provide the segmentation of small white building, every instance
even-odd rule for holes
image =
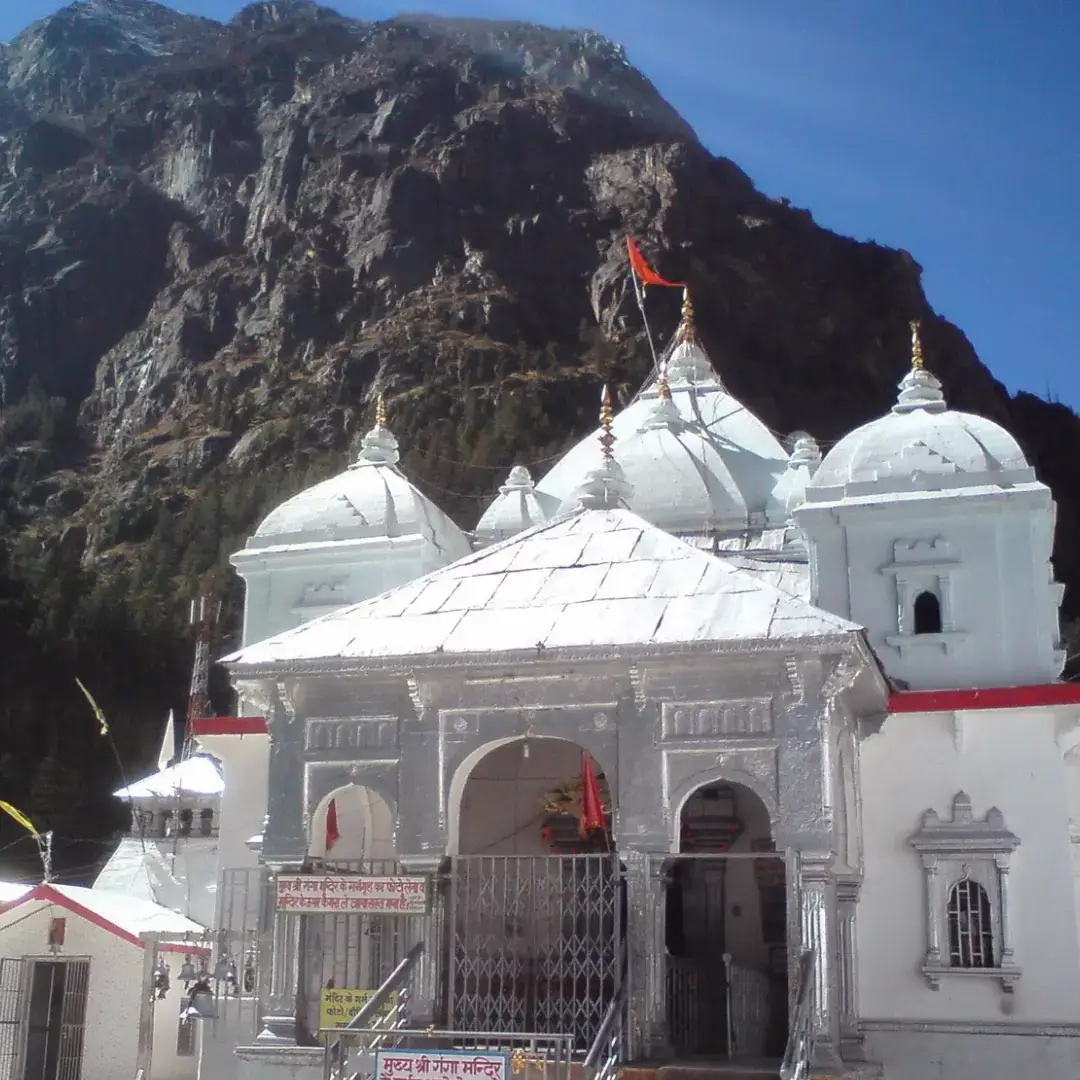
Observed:
[[[210,958],[202,926],[162,906],[124,894],[58,884],[25,885],[0,882],[0,1079],[54,1077],[59,1080],[130,1080],[142,1069],[147,1080],[193,1080],[197,1070],[196,1025],[180,1016],[187,1002],[180,974],[186,963],[197,971]],[[148,959],[141,935],[149,933],[168,937]],[[149,992],[150,981],[156,981],[157,991]]]

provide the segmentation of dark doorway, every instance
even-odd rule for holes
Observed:
[[[88,986],[89,961],[35,961],[31,970],[27,1020],[27,1031],[23,1069],[23,1080],[79,1080],[81,1072],[83,1043]]]

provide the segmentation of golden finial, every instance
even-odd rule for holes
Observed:
[[[609,387],[606,383],[602,389],[600,416],[600,424],[601,430],[600,441],[605,462],[613,460],[613,454],[612,450],[615,440],[612,430],[613,418],[612,400]]]
[[[693,303],[688,287],[684,286],[684,290],[680,323],[675,335],[679,342],[693,342],[697,340],[697,336]]]
[[[668,378],[668,368],[667,363],[665,360],[660,366],[657,384],[659,398],[664,401],[671,401],[671,396]]]
[[[918,319],[910,321],[912,349],[912,370],[924,370],[924,362],[922,346],[920,334],[920,323]]]
[[[377,428],[387,428],[387,415],[383,391],[379,391],[377,395],[376,404],[376,408],[375,423]]]

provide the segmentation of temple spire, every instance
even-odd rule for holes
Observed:
[[[614,457],[612,448],[616,439],[612,431],[613,419],[612,399],[609,387],[606,383],[603,388],[601,397],[600,420],[601,434],[599,438],[605,462],[612,461]]]
[[[658,378],[657,382],[658,394],[661,401],[671,401],[671,395],[668,377],[668,364],[665,359],[660,365]]]
[[[695,313],[692,298],[688,287],[684,285],[681,319],[676,332],[676,342],[696,343],[698,339],[695,321]]]
[[[375,424],[376,428],[386,429],[388,426],[387,414],[383,392],[379,391],[377,395],[376,404]]]
[[[921,325],[919,320],[911,320],[909,325],[911,330],[912,370],[917,372],[925,369],[922,345],[920,333]]]
[[[374,426],[364,436],[358,461],[354,464],[353,468],[368,464],[396,464],[400,457],[398,441],[388,427],[388,421],[383,392],[377,394]]]

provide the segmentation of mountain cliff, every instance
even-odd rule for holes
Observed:
[[[929,310],[912,256],[818,228],[809,212],[761,194],[735,163],[709,153],[617,45],[586,31],[418,16],[365,24],[305,2],[257,2],[223,25],[141,0],[82,0],[27,29],[0,52],[0,636],[0,783],[56,828],[93,837],[106,827],[111,762],[73,682],[79,674],[106,707],[123,760],[146,764],[168,706],[183,708],[191,652],[184,625],[189,594],[208,572],[226,587],[226,633],[235,634],[241,596],[224,560],[274,503],[344,464],[382,389],[408,472],[467,528],[514,463],[544,466],[593,425],[602,381],[628,398],[651,363],[625,262],[624,235],[634,233],[660,272],[692,284],[704,342],[731,390],[778,432],[807,429],[825,443],[888,408],[906,363],[909,318],[923,318],[927,356],[954,406],[998,419],[1019,437],[1059,500],[1058,576],[1069,584],[1068,610],[1080,606],[1080,422],[1070,410],[1024,394],[1012,398],[979,361],[962,332]],[[677,296],[651,298],[659,335],[675,327]]]

